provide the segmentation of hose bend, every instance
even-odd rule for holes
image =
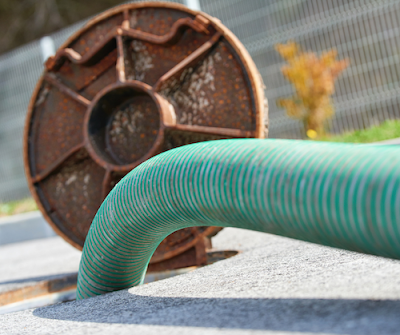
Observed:
[[[390,146],[364,146],[303,141],[242,139],[203,142],[182,147],[165,152],[146,161],[132,171],[116,185],[101,206],[92,224],[84,246],[78,277],[77,300],[137,285],[142,282],[149,261],[158,244],[167,236],[176,230],[192,226],[214,226],[242,228],[275,234],[331,246],[393,258],[400,258],[400,150]]]

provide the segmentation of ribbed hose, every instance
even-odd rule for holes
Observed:
[[[129,173],[113,190],[104,201],[93,222],[84,246],[78,277],[77,300],[137,285],[142,282],[149,261],[156,248],[165,237],[178,229],[194,226],[214,226],[242,228],[275,234],[336,247],[400,259],[400,152],[398,148],[387,146],[362,146],[303,141],[246,139],[203,142],[170,150],[148,160]]]

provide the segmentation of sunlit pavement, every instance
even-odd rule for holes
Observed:
[[[0,315],[0,334],[185,334],[213,334],[222,333],[245,334],[251,333],[290,334],[298,332],[304,334],[398,334],[400,327],[400,261],[354,253],[261,233],[228,228],[219,233],[212,241],[216,249],[240,249],[241,254],[182,275],[122,291],[80,301],[72,301],[44,307]],[[76,271],[80,253],[57,237],[44,240],[21,243],[19,249],[17,245],[0,247],[1,286],[8,280],[9,284],[33,277]]]

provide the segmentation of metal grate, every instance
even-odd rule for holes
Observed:
[[[274,44],[294,40],[306,50],[318,52],[333,48],[337,49],[339,58],[350,58],[350,68],[345,70],[336,83],[336,92],[333,99],[337,115],[331,120],[331,131],[338,133],[354,129],[364,128],[381,122],[386,119],[400,118],[400,2],[396,0],[250,0],[199,0],[201,10],[217,17],[236,34],[246,47],[255,61],[267,87],[266,94],[269,101],[270,115],[270,137],[285,138],[302,138],[304,132],[301,122],[287,118],[284,110],[277,108],[275,100],[293,94],[291,85],[283,77],[280,71],[283,61],[274,49]],[[25,180],[22,161],[22,133],[25,114],[32,90],[42,70],[42,63],[39,42],[36,41],[0,57],[0,201],[19,198],[29,195]],[[68,36],[81,27],[84,21],[52,35],[57,49]]]

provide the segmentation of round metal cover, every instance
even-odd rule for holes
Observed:
[[[53,57],[46,62],[45,70],[36,87],[29,106],[25,128],[24,149],[25,168],[30,189],[44,216],[58,234],[75,247],[82,249],[91,221],[103,200],[117,182],[132,169],[147,159],[165,150],[195,142],[225,138],[264,137],[266,128],[262,81],[251,58],[236,37],[215,18],[173,3],[141,3],[120,6],[105,12],[92,20],[65,42]],[[151,262],[158,262],[175,256],[193,246],[197,239],[215,233],[217,228],[187,228],[171,235],[159,246]]]

